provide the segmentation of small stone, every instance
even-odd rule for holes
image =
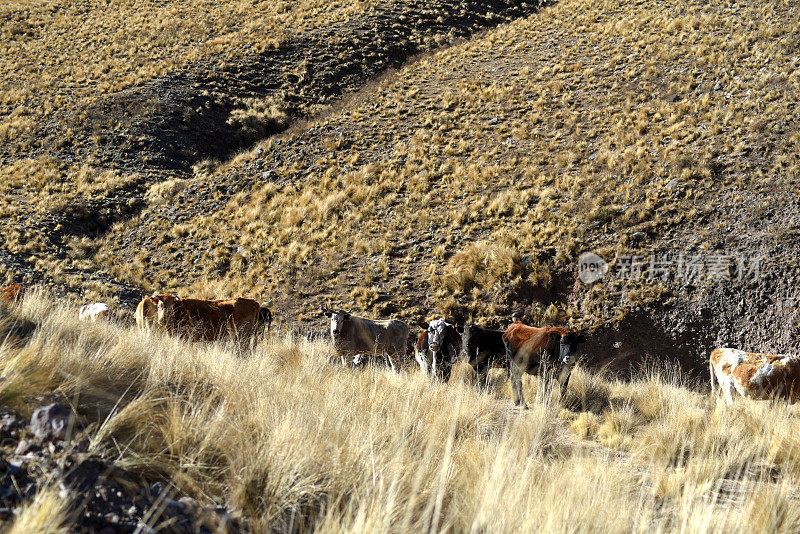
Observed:
[[[195,515],[201,511],[201,508],[197,501],[190,497],[186,496],[181,498],[177,501],[182,505],[183,505],[186,512]]]
[[[23,455],[27,453],[32,447],[30,442],[26,440],[21,440],[18,444],[15,450],[14,455]]]
[[[638,231],[631,234],[630,239],[633,241],[638,241],[643,240],[646,236],[645,232]]]
[[[175,513],[185,513],[185,508],[183,504],[170,498],[164,498],[163,502],[167,509],[171,509]]]
[[[68,432],[70,432],[74,418],[70,409],[63,405],[56,403],[36,409],[31,419],[30,427],[35,436],[41,440],[54,439],[66,440]]]

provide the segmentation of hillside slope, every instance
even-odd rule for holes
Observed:
[[[322,329],[319,305],[329,302],[371,315],[395,315],[412,320],[432,314],[502,326],[515,314],[535,323],[566,322],[593,331],[587,351],[594,361],[623,367],[643,354],[677,360],[687,369],[702,372],[704,354],[717,342],[768,351],[792,350],[799,322],[796,313],[797,190],[798,148],[798,11],[789,3],[564,1],[414,62],[368,85],[315,121],[287,123],[269,84],[259,88],[251,67],[282,64],[275,80],[300,119],[382,70],[373,61],[396,35],[413,35],[403,53],[381,59],[385,66],[438,43],[443,44],[536,6],[474,1],[467,12],[444,0],[431,11],[418,10],[413,2],[376,4],[363,12],[344,9],[342,16],[299,33],[285,45],[234,64],[215,84],[228,89],[222,101],[260,94],[258,106],[225,111],[228,123],[256,129],[255,137],[290,128],[227,162],[214,160],[220,151],[186,140],[227,135],[189,117],[188,136],[171,137],[182,108],[137,107],[129,134],[150,124],[146,139],[123,156],[112,143],[95,151],[102,164],[65,167],[57,159],[19,159],[2,168],[4,245],[0,251],[6,281],[43,282],[89,299],[110,299],[130,309],[143,291],[164,290],[209,297],[244,294],[271,301],[283,324],[306,331]],[[131,89],[130,96],[175,83],[195,96],[214,72],[195,67]],[[577,260],[582,252],[593,250],[612,265],[605,279],[587,286],[577,281]],[[298,74],[290,48],[311,42],[306,71]],[[347,61],[312,54],[327,45],[340,46]],[[464,21],[457,32],[446,32],[447,21]],[[402,23],[419,21],[412,32]]]
[[[690,368],[702,368],[702,359],[712,343],[724,342],[765,350],[791,350],[797,321],[788,299],[795,298],[796,265],[786,260],[797,249],[798,89],[798,12],[788,3],[594,2],[568,0],[411,65],[362,92],[339,111],[244,153],[212,174],[152,188],[150,205],[137,218],[113,228],[85,264],[105,266],[116,278],[151,289],[210,295],[246,293],[273,300],[285,323],[310,328],[320,304],[330,301],[372,314],[413,318],[436,314],[502,326],[514,312],[534,322],[560,321],[598,329],[589,353],[621,362],[644,352],[678,359]],[[593,250],[612,264],[610,275],[589,287],[576,281],[578,255]],[[627,281],[620,273],[625,257],[641,256],[644,275]],[[679,272],[679,255],[701,261],[691,277]],[[670,257],[669,269],[649,278],[650,257],[660,260]]]

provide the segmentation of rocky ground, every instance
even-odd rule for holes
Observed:
[[[43,488],[52,488],[66,505],[72,532],[114,533],[121,532],[172,532],[176,533],[219,532],[247,532],[247,521],[240,517],[235,517],[223,506],[201,506],[191,497],[180,495],[161,481],[148,482],[145,477],[118,466],[113,458],[90,452],[90,442],[78,416],[64,403],[65,399],[47,398],[38,401],[46,404],[35,409],[29,421],[8,408],[0,408],[0,521],[7,522],[13,521],[21,506]]]

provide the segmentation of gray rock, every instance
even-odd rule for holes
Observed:
[[[29,441],[22,439],[18,444],[14,452],[14,454],[18,456],[26,454],[32,447]]]
[[[65,439],[74,422],[74,417],[70,409],[63,405],[55,403],[50,405],[37,409],[32,416],[30,424],[31,430],[37,438],[42,440],[51,439]]]

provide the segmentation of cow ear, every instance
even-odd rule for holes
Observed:
[[[348,311],[342,311],[340,312],[344,317],[344,319],[347,319],[351,317],[351,313]]]
[[[424,329],[426,329],[429,327],[429,323],[428,322],[421,319],[418,319],[417,321],[417,325]]]

